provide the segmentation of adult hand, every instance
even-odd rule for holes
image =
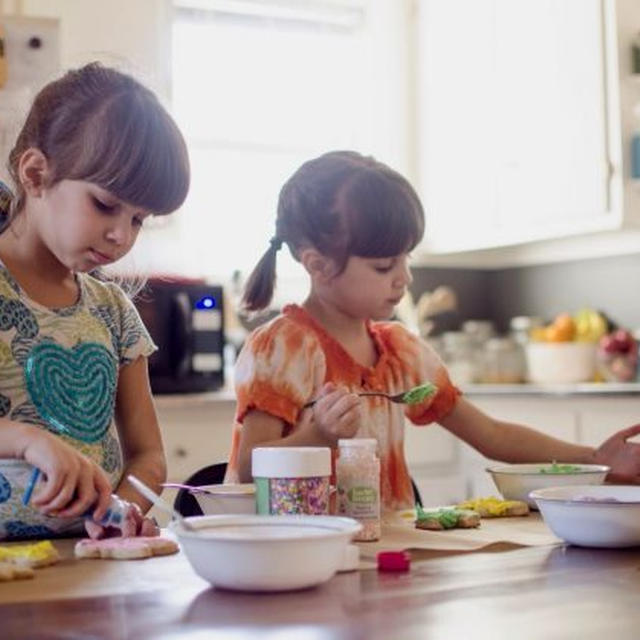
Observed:
[[[336,441],[340,438],[351,438],[356,434],[360,426],[362,418],[362,403],[359,396],[331,383],[327,383],[323,386],[313,407],[313,418],[312,422],[315,429],[332,442]]]
[[[594,461],[599,464],[604,464],[610,466],[611,470],[607,476],[607,480],[618,483],[625,483],[640,484],[640,443],[627,442],[628,439],[640,433],[640,423],[617,432],[598,447],[594,453]]]
[[[109,479],[103,470],[98,465],[57,436],[37,427],[29,425],[25,432],[24,445],[19,452],[22,458],[40,470],[41,476],[31,500],[31,504],[44,513],[61,517],[78,517],[92,507],[101,515],[106,511],[112,490]]]

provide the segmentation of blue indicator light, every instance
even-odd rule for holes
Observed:
[[[214,297],[210,296],[204,296],[198,300],[195,304],[195,309],[206,310],[213,309],[216,305],[216,301]]]

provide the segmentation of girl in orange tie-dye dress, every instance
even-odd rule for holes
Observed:
[[[555,460],[609,464],[615,477],[640,482],[640,445],[625,441],[640,430],[640,425],[618,432],[597,449],[558,440],[535,430],[489,417],[460,395],[433,349],[399,323],[388,321],[411,281],[408,264],[410,251],[420,242],[424,229],[424,215],[419,199],[407,180],[384,164],[350,151],[331,152],[303,164],[280,192],[275,236],[247,283],[243,302],[250,312],[268,307],[274,291],[276,254],[283,242],[302,265],[311,277],[311,291],[303,304],[286,306],[281,314],[249,335],[236,364],[237,414],[226,481],[251,481],[251,452],[255,446],[329,446],[335,451],[338,438],[363,437],[376,438],[381,462],[381,496],[384,509],[400,509],[413,506],[413,493],[404,453],[405,418],[418,425],[437,422],[491,459],[513,462]],[[416,405],[398,405],[379,397],[359,397],[358,391],[379,391],[395,394],[427,382],[435,383],[437,392]]]

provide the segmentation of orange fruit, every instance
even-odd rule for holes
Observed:
[[[556,339],[552,341],[572,341],[574,338],[576,329],[574,319],[568,313],[564,313],[557,316],[551,326],[556,330]]]

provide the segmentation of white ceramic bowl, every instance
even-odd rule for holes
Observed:
[[[583,485],[579,486],[552,487],[533,491],[530,496],[535,500],[546,523],[555,535],[572,544],[582,546],[611,548],[640,546],[640,486],[606,485],[599,486]]]
[[[603,483],[610,468],[604,465],[576,464],[571,463],[571,467],[578,467],[580,472],[544,472],[556,467],[550,463],[528,463],[492,466],[486,469],[491,475],[498,490],[505,499],[526,501],[533,508],[537,508],[535,501],[529,495],[531,491],[548,487],[571,485],[597,485]],[[560,468],[565,463],[557,463]]]
[[[208,491],[205,494],[198,491],[192,492],[202,510],[204,515],[229,514],[256,514],[255,487],[254,483],[247,483],[245,484],[225,484],[205,485],[197,488]]]
[[[308,588],[329,580],[342,565],[347,546],[353,535],[362,528],[354,519],[332,516],[281,515],[268,516],[254,515],[215,515],[190,517],[186,519],[198,529],[194,532],[187,531],[177,522],[170,522],[169,527],[176,535],[196,573],[216,587],[246,591],[281,591]]]
[[[525,348],[528,380],[531,382],[544,384],[551,383],[575,383],[593,381],[596,371],[596,345],[592,343],[578,342],[558,342],[554,343],[532,342],[527,344]]]

